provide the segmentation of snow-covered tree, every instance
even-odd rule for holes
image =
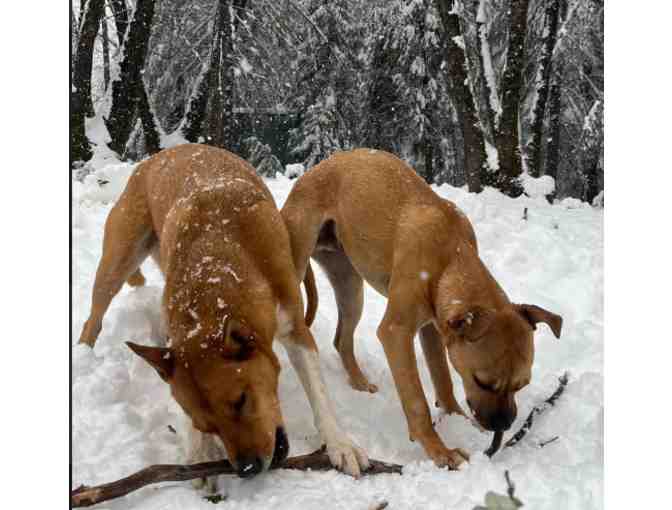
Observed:
[[[402,153],[428,182],[432,183],[436,180],[437,174],[443,171],[442,141],[447,135],[452,119],[452,114],[448,91],[444,48],[446,37],[434,4],[431,0],[403,0],[397,4],[398,13],[395,17],[397,21],[390,37],[389,44],[391,51],[398,54],[398,59],[393,71],[393,81],[396,87],[397,105],[396,126]]]
[[[300,125],[291,132],[292,152],[299,157],[308,169],[337,150],[348,149],[353,146],[359,110],[355,97],[357,93],[358,55],[360,39],[352,36],[359,31],[358,22],[353,15],[353,0],[338,0],[327,3],[315,0],[308,0],[303,7],[297,5],[297,9],[307,21],[301,33],[297,59],[294,64],[298,77],[295,92],[289,102],[291,108],[300,111]]]

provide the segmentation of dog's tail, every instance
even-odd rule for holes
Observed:
[[[318,295],[313,271],[309,261],[308,263],[306,272],[303,280],[307,297],[307,308],[305,318],[305,322],[307,326],[311,326],[315,318],[318,305]]]

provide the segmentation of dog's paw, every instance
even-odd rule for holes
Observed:
[[[438,448],[428,453],[434,462],[439,467],[447,467],[452,470],[457,470],[465,462],[469,462],[469,455],[463,450],[458,448],[454,449],[449,449],[444,447],[442,448]]]
[[[209,477],[205,477],[194,479],[191,482],[194,489],[199,490],[203,490],[210,494],[216,494],[218,491],[218,476],[211,476]]]
[[[464,411],[459,404],[455,401],[444,402],[439,399],[435,403],[436,407],[441,409],[445,414],[456,414],[461,415],[468,419],[469,419],[468,415]]]
[[[208,434],[204,434],[192,427],[189,434],[187,449],[187,464],[192,464],[220,460],[226,457],[226,452],[219,445],[215,436]],[[213,494],[218,491],[218,476],[210,476],[212,477],[202,478],[192,480],[193,487],[198,490],[205,489],[208,493]]]
[[[377,385],[368,382],[368,380],[364,376],[360,379],[355,380],[351,377],[349,380],[350,386],[357,391],[367,392],[374,393],[378,392],[378,388]]]
[[[326,448],[331,464],[339,470],[353,477],[358,478],[370,465],[367,453],[345,436],[327,442]]]

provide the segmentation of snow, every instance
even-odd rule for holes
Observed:
[[[463,50],[465,50],[465,45],[464,40],[462,36],[454,36],[453,38],[452,36],[452,41],[459,47]]]
[[[302,176],[305,171],[305,166],[301,163],[293,163],[285,165],[285,171],[284,175],[288,178],[296,178]]]
[[[535,178],[526,173],[521,175],[520,181],[525,193],[532,198],[542,198],[553,193],[555,189],[555,180],[552,176],[546,175]]]
[[[490,144],[488,140],[484,138],[484,142],[487,160],[487,167],[490,172],[494,172],[499,169],[499,165],[498,152],[496,147]]]
[[[367,286],[363,317],[355,335],[356,354],[364,372],[380,388],[376,395],[352,391],[332,342],[337,320],[335,301],[327,279],[317,265],[313,263],[320,299],[319,309],[312,330],[320,349],[322,370],[341,424],[373,458],[406,464],[403,475],[381,475],[355,480],[333,471],[324,473],[273,471],[248,480],[220,476],[220,490],[228,496],[218,509],[370,509],[385,499],[393,509],[470,509],[483,502],[487,491],[505,493],[504,470],[509,470],[518,496],[528,509],[599,509],[603,507],[603,210],[569,198],[552,205],[543,199],[523,196],[513,200],[490,188],[477,195],[444,184],[435,191],[456,204],[473,222],[484,262],[513,301],[540,305],[564,316],[563,338],[556,340],[546,326],[540,325],[535,335],[536,352],[531,384],[518,394],[518,417],[511,430],[518,430],[530,410],[553,392],[560,374],[569,369],[571,381],[556,406],[537,419],[532,430],[519,445],[499,452],[490,460],[480,452],[489,446],[492,436],[475,428],[466,418],[441,415],[433,405],[434,394],[424,358],[418,353],[420,373],[439,435],[449,447],[461,447],[471,453],[471,462],[457,473],[434,467],[417,443],[409,442],[406,423],[376,331],[387,301]],[[82,182],[73,181],[73,207],[72,468],[72,486],[98,484],[118,479],[151,464],[184,462],[186,420],[156,372],[124,345],[124,341],[159,345],[162,277],[151,259],[142,266],[148,283],[139,289],[125,286],[112,303],[94,351],[76,343],[90,308],[91,288],[100,255],[104,221],[134,166],[96,159],[104,163]],[[280,379],[280,398],[293,456],[317,449],[319,443],[308,401],[282,347],[275,345],[283,367]],[[99,506],[101,510],[213,509],[189,482],[156,484]],[[279,207],[284,203],[294,181],[282,176],[266,181]],[[459,377],[453,373],[458,402],[467,409]],[[560,438],[542,448],[537,445],[556,436]],[[522,220],[524,208],[528,208],[527,221]],[[98,177],[109,181],[101,187]]]

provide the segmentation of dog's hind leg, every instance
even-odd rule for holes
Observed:
[[[130,279],[131,283],[139,283],[136,272],[157,241],[153,231],[150,212],[136,175],[132,176],[126,189],[111,211],[106,221],[103,245],[103,252],[98,267],[93,288],[90,316],[84,325],[79,341],[93,347],[102,327],[102,320],[114,296],[119,292],[124,282]]]
[[[334,341],[334,345],[340,356],[345,369],[348,374],[350,385],[356,390],[374,393],[378,390],[377,386],[370,383],[359,366],[354,354],[354,332],[361,318],[363,307],[363,279],[356,271],[350,262],[346,254],[340,249],[321,249],[319,243],[313,257],[326,273],[334,290],[338,309],[338,323]]]
[[[420,336],[421,344],[430,373],[431,378],[435,389],[436,401],[436,405],[449,414],[456,413],[461,414],[466,416],[455,399],[454,394],[450,371],[447,361],[447,352],[440,335],[433,324],[426,324],[420,331]]]

